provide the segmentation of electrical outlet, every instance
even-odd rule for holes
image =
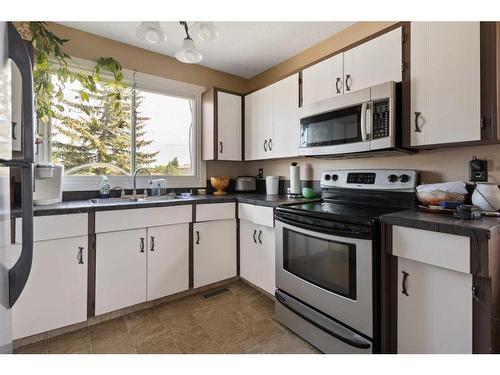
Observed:
[[[263,178],[264,174],[263,176],[263,170],[264,169],[260,168],[258,170],[258,178]]]

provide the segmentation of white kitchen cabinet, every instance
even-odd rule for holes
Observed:
[[[398,353],[472,353],[472,317],[472,275],[427,264],[404,258],[398,256],[398,286],[397,309],[397,343]]]
[[[302,75],[302,105],[304,106],[340,95],[344,94],[343,52],[331,57],[309,67],[303,70]]]
[[[254,285],[274,295],[275,291],[275,233],[273,228],[255,224],[246,220],[240,220],[240,276]]]
[[[418,146],[480,140],[481,136],[481,109],[480,22],[411,22],[411,146]]]
[[[299,95],[299,84],[298,73],[279,81],[272,86],[273,102],[273,134],[270,146],[274,158],[292,157],[298,155],[299,137],[299,119],[298,115]]]
[[[206,91],[202,96],[202,156],[203,160],[217,160],[242,161],[242,103],[243,105],[242,95],[214,87]]]
[[[147,229],[148,250],[147,257],[147,300],[152,300],[187,290],[189,287],[189,224],[180,224],[167,226],[150,228]]]
[[[77,237],[35,242],[33,250],[33,262],[28,281],[20,297],[12,309],[12,320],[13,338],[16,339],[44,332],[87,320],[87,308],[88,236],[82,236]],[[21,253],[21,245],[15,245],[14,250],[13,265]]]
[[[147,254],[146,229],[136,229],[96,234],[96,281],[95,304],[95,314],[99,315],[146,301],[146,258]]]
[[[237,261],[236,256],[236,222],[234,218],[227,220],[221,220],[201,222],[193,224],[193,235],[194,253],[193,257],[194,269],[194,287],[196,288],[233,277],[237,275],[236,265]]]
[[[299,130],[298,121],[298,73],[250,94],[245,97],[245,160],[271,159],[277,157],[297,156],[298,134]]]
[[[402,28],[397,28],[346,51],[343,53],[344,93],[352,92],[389,81],[401,82],[402,78]]]

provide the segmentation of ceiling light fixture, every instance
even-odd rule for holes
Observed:
[[[162,29],[159,22],[141,22],[136,32],[136,36],[141,40],[145,41],[151,44],[155,44],[160,43],[166,41],[167,37],[165,32]]]
[[[213,41],[217,39],[219,35],[219,30],[213,22],[195,22],[191,27],[193,34],[197,36],[200,40],[207,41]]]
[[[201,53],[197,50],[194,42],[189,34],[187,22],[185,21],[180,21],[181,26],[185,28],[186,37],[183,41],[181,49],[175,53],[176,59],[184,63],[192,64],[197,63],[201,61],[203,57]]]

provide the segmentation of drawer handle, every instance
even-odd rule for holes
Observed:
[[[351,87],[350,82],[352,85],[352,79],[350,74],[347,74],[346,76],[345,83],[346,91],[350,91],[351,89]]]
[[[155,243],[154,241],[155,237],[153,236],[150,237],[151,243],[150,251],[155,251]]]
[[[422,112],[414,112],[415,118],[414,123],[415,127],[414,131],[416,132],[420,132],[422,131],[418,123],[418,118],[420,117],[421,113]]]
[[[341,83],[341,79],[342,78],[338,77],[337,76],[335,85],[336,87],[336,93],[339,94],[341,93],[341,87],[340,89],[339,84]]]
[[[405,272],[407,271],[402,271],[403,276],[402,281],[402,294],[409,296],[407,289],[406,282],[409,276],[409,273]]]
[[[143,253],[144,253],[144,244],[145,246],[144,240],[145,240],[142,236],[140,239],[140,252]]]
[[[254,243],[257,243],[256,236],[257,230],[254,229],[253,236]]]
[[[200,239],[200,235],[199,231],[196,231],[196,237],[197,235],[196,244],[199,244]]]
[[[262,237],[262,232],[260,229],[259,232],[258,239],[260,244],[262,244],[261,235]]]
[[[267,149],[267,138],[264,142],[263,147],[265,152],[269,151]]]
[[[79,251],[78,252],[78,264],[84,264],[83,257],[83,253],[84,247],[78,247]]]

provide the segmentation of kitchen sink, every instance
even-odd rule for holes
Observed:
[[[116,198],[94,198],[89,200],[90,203],[95,204],[117,204],[131,202],[150,202],[170,200],[185,200],[191,198],[189,197],[181,196],[177,195],[170,194],[162,196],[128,196]]]

